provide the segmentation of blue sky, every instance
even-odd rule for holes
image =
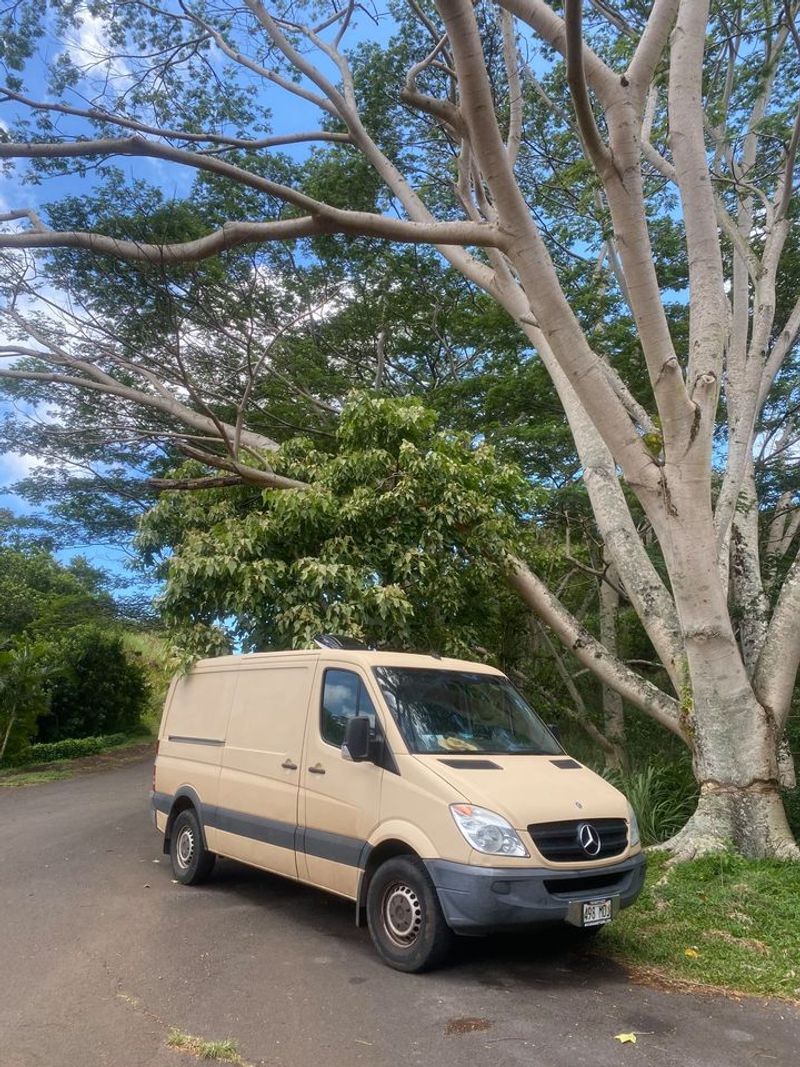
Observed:
[[[105,30],[101,21],[84,12],[82,26],[62,40],[50,35],[43,38],[37,55],[25,75],[25,92],[36,100],[49,99],[46,84],[46,71],[62,51],[69,51],[76,60],[87,55],[99,56],[105,54]],[[90,192],[93,182],[91,178],[81,179],[77,177],[49,178],[41,184],[29,184],[24,181],[25,162],[12,173],[0,173],[0,212],[29,207],[42,213],[48,204],[64,196]],[[161,161],[145,159],[133,161],[122,158],[114,161],[127,175],[140,177],[159,186],[167,197],[181,198],[189,192],[194,175],[190,169],[166,164]],[[276,89],[275,99],[269,101],[272,107],[272,132],[278,133],[317,128],[320,122],[315,106]],[[20,514],[33,510],[18,497],[8,492],[8,488],[18,480],[28,475],[37,462],[36,457],[20,454],[0,454],[0,505]],[[125,563],[125,553],[99,546],[77,546],[59,554],[66,558],[78,551],[91,557],[94,562],[119,570]],[[7,127],[27,111],[15,104],[3,103],[0,107],[0,122]],[[11,404],[0,401],[0,418],[13,409]],[[299,145],[286,150],[297,154],[307,152],[309,146]],[[85,106],[85,101],[76,95],[72,101],[79,106]],[[121,77],[125,76],[124,68],[116,71]],[[376,28],[370,23],[371,33]]]

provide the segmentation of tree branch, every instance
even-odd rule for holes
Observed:
[[[574,106],[578,128],[588,157],[599,174],[603,175],[612,161],[611,154],[601,137],[595,119],[587,88],[584,65],[582,22],[582,8],[583,0],[565,0],[565,35],[567,78]]]
[[[798,553],[782,586],[759,658],[754,678],[754,687],[760,703],[771,711],[779,731],[784,728],[788,719],[800,658],[800,569],[800,553]]]
[[[650,87],[658,63],[666,46],[679,6],[679,0],[655,0],[652,7],[646,26],[640,38],[626,74],[627,80],[643,102]]]
[[[16,102],[34,111],[43,111],[86,119],[93,122],[110,124],[139,133],[167,139],[195,143],[205,143],[226,147],[259,150],[315,141],[339,143],[352,143],[349,134],[342,132],[320,130],[270,136],[257,139],[241,138],[204,132],[200,133],[148,124],[98,108],[83,109],[60,103],[33,100],[3,85],[0,89],[0,101],[7,100]]]
[[[510,559],[508,579],[511,586],[531,608],[541,620],[551,628],[570,652],[605,684],[611,687],[630,703],[647,714],[688,744],[690,740],[681,725],[677,701],[634,672],[621,661],[612,656],[569,612],[552,594],[538,577],[519,559]]]

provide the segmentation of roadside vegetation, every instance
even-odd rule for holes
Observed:
[[[109,592],[107,576],[78,557],[66,566],[39,544],[16,537],[3,541],[0,534],[0,768],[32,767],[84,757],[152,734],[166,685],[168,668],[160,639],[143,631],[142,622],[125,614]]]
[[[636,973],[668,983],[686,983],[763,996],[783,997],[800,1003],[800,865],[790,862],[744,859],[731,853],[722,853],[671,866],[663,853],[651,853],[646,888],[635,906],[621,913],[599,936],[594,949],[611,954]]]
[[[209,1041],[183,1032],[174,1028],[169,1034],[167,1040],[168,1047],[188,1053],[201,1060],[213,1060],[246,1067],[245,1063],[238,1051],[237,1043],[231,1039]]]

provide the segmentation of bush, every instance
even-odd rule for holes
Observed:
[[[625,773],[614,771],[604,771],[603,776],[624,793],[635,811],[643,845],[648,846],[660,843],[670,838],[684,825],[694,811],[697,801],[696,785],[682,781],[674,768],[666,764],[652,762],[643,769]]]
[[[47,649],[40,644],[33,644],[24,638],[0,650],[0,762],[27,748],[31,735],[35,733],[37,718],[46,713],[49,706],[49,695],[47,684],[50,669],[47,659]]]
[[[58,742],[33,744],[6,761],[7,766],[23,766],[72,759],[96,753],[123,743],[129,739],[124,732],[105,736],[66,739]]]
[[[95,627],[78,627],[69,631],[51,646],[54,665],[50,709],[38,721],[38,739],[47,743],[72,738],[89,738],[116,733],[129,734],[136,730],[147,701],[148,689],[144,669],[126,655],[122,639],[119,635],[105,632]]]

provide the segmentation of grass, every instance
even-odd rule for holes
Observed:
[[[239,1054],[237,1043],[231,1039],[220,1041],[207,1041],[201,1038],[188,1034],[176,1029],[171,1029],[167,1039],[167,1046],[189,1053],[200,1059],[220,1061],[246,1067],[245,1062]]]
[[[676,769],[665,763],[654,761],[642,768],[626,773],[606,770],[602,772],[605,778],[623,792],[635,810],[643,845],[648,846],[663,842],[675,834],[687,821],[696,807],[697,795],[693,780],[683,781],[676,774]]]
[[[30,786],[73,777],[78,772],[115,766],[130,760],[125,755],[128,749],[143,749],[146,753],[152,740],[148,737],[136,736],[85,755],[34,764],[26,764],[20,767],[0,767],[0,787]],[[136,759],[139,753],[134,753]]]
[[[746,860],[730,854],[721,854],[669,867],[664,856],[650,856],[646,889],[636,904],[619,915],[599,936],[596,949],[610,954],[624,964],[672,981],[677,980],[733,991],[800,1001],[800,863]]]
[[[40,784],[46,782],[61,780],[72,777],[72,772],[66,769],[56,769],[52,770],[19,772],[10,772],[0,775],[0,787],[20,787]]]

